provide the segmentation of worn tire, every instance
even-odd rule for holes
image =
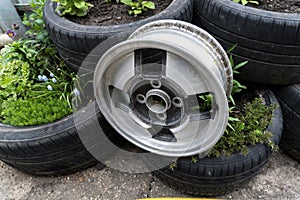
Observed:
[[[92,166],[99,162],[88,152],[82,143],[78,134],[75,125],[73,114],[62,119],[52,123],[42,125],[27,127],[16,127],[0,124],[0,159],[11,166],[29,174],[42,175],[60,175],[69,174]],[[97,107],[96,117],[84,118],[75,124],[79,126],[88,127],[95,123],[100,123],[107,132],[110,132],[111,127],[107,125],[107,123]],[[86,109],[86,107],[78,111],[84,113]],[[95,102],[89,105],[91,106],[95,106]]]
[[[213,157],[205,157],[201,159],[196,163],[191,162],[191,158],[179,158],[177,161],[177,166],[173,170],[167,167],[154,172],[161,180],[176,189],[189,194],[204,196],[216,196],[231,192],[235,188],[240,187],[252,177],[257,174],[270,158],[272,151],[264,144],[257,144],[249,147],[249,152],[246,156],[239,153],[232,154],[231,156],[223,156],[219,158]],[[282,116],[280,106],[274,112],[271,125],[269,125],[268,130],[273,133],[273,141],[278,144],[281,136],[282,126]],[[268,103],[278,103],[274,95],[271,91],[267,90],[263,95]]]
[[[250,81],[271,84],[289,84],[300,83],[300,15],[296,14],[290,14],[267,11],[254,8],[235,3],[230,0],[195,0],[193,23],[211,33],[222,45],[226,49],[236,43],[239,45],[232,51],[237,61],[250,61],[247,65],[241,68],[239,78]]]
[[[57,47],[59,53],[66,62],[73,70],[77,71],[80,66],[81,66],[82,62],[90,52],[92,50],[103,41],[112,36],[121,33],[134,31],[139,27],[147,23],[161,19],[176,19],[186,21],[191,21],[193,12],[193,0],[173,0],[171,4],[164,10],[160,13],[151,17],[131,23],[111,26],[89,26],[77,24],[70,21],[63,17],[58,16],[55,10],[56,3],[54,3],[50,0],[47,0],[44,10],[44,17],[47,29],[51,38]]]
[[[279,88],[276,92],[276,94],[281,105],[282,109],[284,122],[282,140],[281,138],[280,146],[283,150],[289,154],[294,158],[300,162],[300,103],[299,105],[300,99],[300,84],[295,84],[297,85],[292,85],[284,87]]]

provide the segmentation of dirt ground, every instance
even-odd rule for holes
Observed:
[[[61,177],[34,177],[20,172],[0,162],[0,200],[42,199],[57,200],[61,199],[66,200],[78,200],[76,199],[91,200],[99,199],[108,200],[133,200],[137,198],[156,197],[190,197],[172,189],[165,185],[150,173],[142,174],[131,174],[123,173],[107,168],[99,170],[95,167],[72,175]],[[218,198],[233,199],[300,199],[300,163],[294,160],[280,151],[274,153],[269,161],[258,176],[254,178],[244,187],[224,196]]]

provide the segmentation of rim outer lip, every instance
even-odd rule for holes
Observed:
[[[233,73],[230,62],[226,52],[218,41],[211,35],[206,31],[192,24],[182,21],[165,19],[151,22],[139,28],[129,36],[128,40],[141,38],[146,39],[157,39],[161,41],[165,41],[173,43],[174,41],[170,41],[167,34],[165,38],[163,36],[163,32],[170,32],[176,35],[184,35],[183,39],[187,36],[191,40],[197,45],[202,46],[205,44],[205,46],[212,56],[217,55],[214,59],[219,69],[221,76],[225,76],[227,79],[223,80],[224,84],[223,85],[225,90],[228,97],[231,95],[233,82]],[[190,50],[186,46],[179,38],[177,42],[181,43],[181,47]],[[160,37],[156,37],[159,33]]]

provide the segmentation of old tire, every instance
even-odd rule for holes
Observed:
[[[176,19],[186,21],[191,21],[192,18],[193,0],[173,0],[172,2],[165,10],[158,14],[148,18],[131,23],[111,26],[89,26],[77,24],[70,21],[63,17],[60,17],[55,11],[56,4],[49,0],[48,0],[44,9],[44,17],[47,29],[51,38],[57,47],[59,53],[66,62],[66,64],[74,70],[77,71],[86,57],[90,52],[92,50],[103,41],[112,36],[117,34],[134,31],[139,27],[147,23],[161,19]]]
[[[280,88],[275,92],[281,105],[282,109],[284,122],[282,138],[280,142],[280,147],[294,158],[300,162],[300,103],[299,105],[300,99],[300,84],[295,84],[297,85],[292,85]]]
[[[285,84],[300,83],[300,15],[296,14],[290,14],[267,11],[241,5],[228,0],[202,0],[200,1],[195,1],[193,23],[208,31],[220,42],[225,49],[227,49],[234,44],[238,44],[233,53],[237,61],[243,61],[248,60],[249,62],[245,67],[241,68],[239,78],[250,81],[271,84]]]
[[[246,156],[239,153],[232,154],[231,156],[223,156],[219,158],[213,157],[207,157],[200,159],[195,163],[191,162],[191,157],[179,158],[177,161],[177,166],[172,170],[169,166],[154,172],[162,181],[180,191],[190,194],[204,196],[215,196],[227,193],[247,182],[252,177],[257,174],[270,158],[272,151],[264,144],[258,144],[249,147],[249,152]],[[268,128],[269,131],[273,133],[273,141],[278,144],[281,136],[282,126],[282,116],[280,106],[274,112],[272,123]],[[273,93],[267,90],[263,95],[268,103],[278,103]]]
[[[96,159],[86,150],[80,139],[75,126],[73,114],[55,122],[43,125],[28,127],[16,127],[0,124],[0,159],[4,162],[26,173],[38,175],[63,175],[72,173],[92,166],[97,163]],[[100,123],[104,128],[107,123],[102,116],[99,109],[97,107],[96,117],[84,118],[75,125],[88,127],[95,123]],[[80,112],[84,113],[86,108],[84,108],[77,112]],[[89,106],[95,106],[94,102]]]

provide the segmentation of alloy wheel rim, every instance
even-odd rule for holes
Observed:
[[[179,34],[176,28],[186,23],[169,20],[175,26],[171,29],[161,26],[159,30],[154,26],[155,32],[151,31],[151,23],[133,33],[129,39],[112,47],[102,57],[96,67],[94,78],[94,86],[96,99],[100,109],[107,120],[121,135],[134,144],[150,152],[165,156],[178,157],[205,153],[210,150],[222,135],[226,127],[228,119],[228,107],[226,93],[231,90],[230,80],[227,76],[228,70],[223,61],[216,61],[217,56],[221,57],[224,55],[211,55],[212,46],[199,54],[194,52],[195,47],[188,48],[183,44],[192,43],[182,38],[187,37],[179,28]],[[205,111],[199,111],[199,95],[212,95],[211,107]],[[195,37],[188,36],[189,41],[200,40]],[[175,38],[182,42],[177,42],[171,34],[176,34]],[[163,20],[157,24],[165,24],[166,20]],[[163,32],[164,39],[159,39]],[[204,46],[210,44],[205,42]]]

